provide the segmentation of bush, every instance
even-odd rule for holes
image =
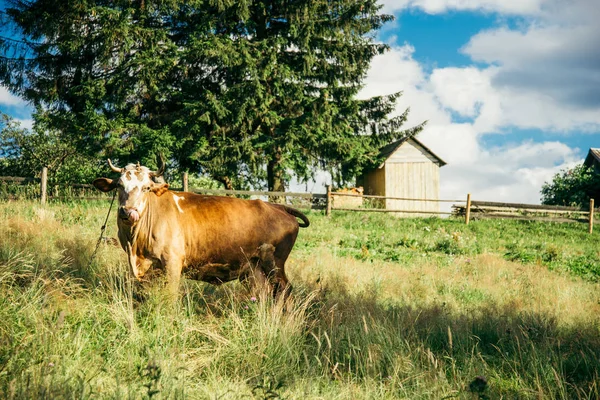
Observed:
[[[552,205],[581,207],[585,209],[589,208],[589,200],[592,198],[600,200],[600,174],[582,164],[570,169],[564,170],[554,176],[552,181],[544,183],[541,190],[542,198],[542,204]]]

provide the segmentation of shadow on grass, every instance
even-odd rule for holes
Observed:
[[[400,383],[397,396],[407,395],[407,386],[434,385],[441,377],[460,394],[479,398],[600,398],[600,337],[598,327],[583,324],[567,326],[549,315],[520,311],[516,305],[485,302],[461,313],[451,310],[444,303],[419,306],[395,304],[380,297],[375,289],[357,294],[351,293],[341,280],[334,280],[326,287],[302,284],[293,294],[297,299],[316,294],[315,299],[309,303],[305,322],[306,346],[303,350],[306,362],[298,372],[302,375],[328,376],[333,380],[356,379],[374,379],[393,385]],[[223,315],[224,307],[233,304],[242,304],[246,295],[234,288],[189,283],[186,300],[194,306],[199,314]]]
[[[373,357],[372,353],[365,355],[365,349],[376,348],[380,351],[396,353],[395,349],[406,349],[421,355],[412,361],[421,362],[426,369],[443,371],[449,381],[461,381],[464,388],[477,376],[487,376],[491,382],[489,390],[493,398],[502,395],[524,396],[535,391],[549,396],[599,398],[600,338],[598,326],[583,325],[564,326],[551,315],[520,311],[516,305],[485,302],[460,313],[449,309],[444,303],[419,306],[401,305],[380,299],[376,289],[353,295],[343,283],[335,282],[329,287],[320,289],[322,294],[315,304],[318,328],[331,330],[330,341],[339,340],[332,363],[345,363],[349,371],[378,373],[381,377],[390,376],[398,367],[390,355],[380,354],[379,365],[374,368],[366,368]]]

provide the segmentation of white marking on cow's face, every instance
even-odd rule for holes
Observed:
[[[183,209],[180,207],[179,202],[180,201],[185,199],[186,198],[182,196],[178,196],[175,194],[173,194],[173,198],[175,202],[177,208],[180,213],[184,213]]]
[[[150,177],[150,170],[146,167],[133,164],[128,164],[124,169],[118,181],[119,205],[129,217],[129,222],[137,222],[144,211],[147,203],[146,196],[153,186],[153,182]]]

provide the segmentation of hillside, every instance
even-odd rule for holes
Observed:
[[[600,398],[600,232],[589,235],[585,225],[502,221],[474,221],[467,227],[459,220],[401,219],[380,215],[334,213],[330,220],[318,213],[310,213],[311,227],[302,230],[286,269],[295,290],[290,305],[274,304],[264,296],[257,299],[237,282],[217,287],[185,280],[181,301],[173,307],[165,301],[159,283],[141,290],[130,281],[123,250],[105,243],[90,265],[90,258],[108,208],[106,203],[52,204],[43,209],[33,202],[7,202],[0,204],[0,391],[10,398],[188,398],[227,399],[250,398],[368,399],[403,398]],[[114,213],[107,234],[115,237]]]

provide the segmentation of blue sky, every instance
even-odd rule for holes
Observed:
[[[397,14],[395,22],[384,29],[380,36],[381,40],[388,42],[394,41],[410,43],[415,49],[413,58],[421,63],[426,68],[457,66],[466,66],[474,63],[471,59],[457,50],[465,45],[473,35],[493,25],[497,19],[496,15],[490,14],[459,12],[453,12],[446,14],[432,15],[418,9],[401,12]]]
[[[505,26],[517,29],[522,26],[527,26],[527,20],[522,18],[510,15],[504,16],[496,12],[451,11],[440,14],[429,14],[420,9],[416,8],[397,13],[395,22],[383,30],[380,35],[380,40],[390,43],[400,42],[411,44],[414,48],[413,59],[423,66],[424,70],[430,72],[436,68],[477,66],[484,69],[488,64],[474,61],[467,55],[460,50],[477,33],[498,27]],[[594,139],[589,135],[572,132],[568,135],[550,130],[536,129],[521,129],[517,127],[500,129],[502,134],[487,134],[481,137],[481,142],[484,147],[488,148],[501,146],[506,143],[518,143],[524,139],[539,142],[546,140],[556,140],[564,142],[570,146],[578,149],[581,157],[585,156]],[[453,122],[473,122],[473,118],[462,116],[456,113],[451,113]],[[600,146],[600,136],[598,142],[595,146]]]
[[[600,54],[596,44],[600,42],[599,8],[595,0],[383,0],[384,12],[395,14],[396,19],[379,33],[378,39],[389,44],[392,50],[374,60],[362,96],[380,95],[401,90],[405,92],[399,102],[397,112],[412,108],[407,126],[429,120],[419,139],[449,164],[441,170],[441,198],[461,198],[470,191],[476,199],[538,203],[541,185],[559,171],[581,162],[590,147],[600,147]],[[30,108],[0,87],[0,109],[29,125]],[[316,184],[300,187],[319,192],[326,177],[321,177]]]

